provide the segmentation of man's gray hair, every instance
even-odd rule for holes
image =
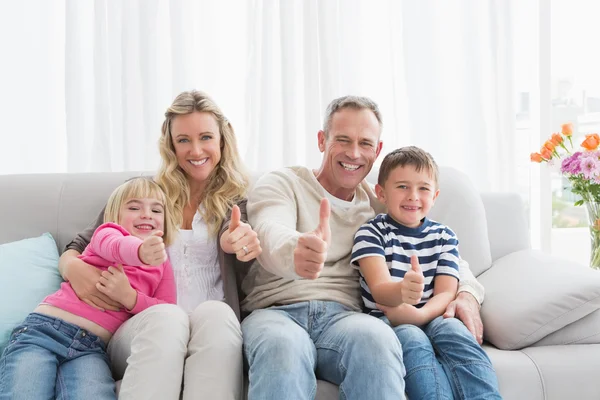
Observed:
[[[335,99],[329,104],[327,108],[323,127],[326,137],[328,136],[333,116],[336,112],[349,108],[349,109],[360,110],[367,109],[373,112],[379,123],[380,131],[383,127],[382,118],[378,105],[374,101],[367,97],[356,96],[348,95]]]

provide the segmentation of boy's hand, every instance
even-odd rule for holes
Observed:
[[[418,304],[423,294],[424,286],[424,276],[419,263],[417,255],[413,255],[411,258],[411,269],[407,272],[406,272],[402,281],[398,283],[402,296],[402,302],[411,305]]]
[[[106,295],[113,300],[119,302],[129,310],[133,309],[137,301],[137,293],[130,285],[127,275],[124,272],[121,264],[116,267],[109,266],[107,271],[103,271],[99,280],[96,286],[100,292]]]
[[[320,205],[320,212],[319,225],[314,231],[305,233],[299,237],[294,253],[294,262],[296,275],[308,279],[317,279],[322,271],[327,255],[328,248],[331,242],[331,232],[329,223],[330,211],[330,206],[327,198],[322,198]]]
[[[425,314],[422,308],[417,308],[408,304],[404,303],[396,307],[390,307],[378,304],[375,305],[383,312],[393,326],[396,326],[402,324],[410,324],[420,326],[424,325],[427,323]]]
[[[160,231],[154,231],[150,236],[146,237],[141,245],[138,250],[138,255],[140,259],[143,263],[147,265],[158,266],[164,263],[167,259],[167,255],[165,249],[164,243],[162,237],[164,232]]]

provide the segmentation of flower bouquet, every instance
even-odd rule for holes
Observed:
[[[573,130],[573,124],[563,124],[560,133],[555,133],[548,139],[537,153],[531,153],[530,160],[539,163],[553,163],[560,160],[560,171],[571,182],[571,192],[581,197],[574,205],[578,206],[585,205],[588,213],[591,242],[591,256],[590,267],[600,270],[600,150],[597,150],[600,144],[600,136],[595,133],[586,135],[578,150],[573,152],[573,144],[572,140]]]

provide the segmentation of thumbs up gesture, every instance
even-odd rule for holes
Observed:
[[[319,223],[314,231],[305,233],[300,236],[294,252],[294,262],[296,275],[308,279],[317,279],[322,271],[327,255],[327,251],[331,243],[331,232],[329,223],[330,213],[330,206],[328,201],[325,197],[320,204]]]
[[[411,258],[411,269],[405,273],[403,280],[399,284],[403,303],[414,305],[419,303],[423,294],[424,286],[424,276],[419,263],[417,255],[413,255]]]
[[[260,255],[262,251],[258,237],[256,233],[249,224],[241,221],[241,212],[238,206],[234,205],[232,209],[229,227],[228,231],[221,236],[221,245],[224,251],[231,254],[235,252],[237,260],[244,262],[250,261]]]
[[[138,250],[138,255],[141,261],[146,265],[159,266],[167,260],[167,256],[162,236],[163,236],[163,231],[154,231],[152,234],[145,238]]]

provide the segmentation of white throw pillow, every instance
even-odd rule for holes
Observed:
[[[481,275],[478,279],[484,286],[486,291],[485,300],[482,306],[481,313],[484,325],[484,339],[501,349],[514,350],[530,346],[550,334],[584,317],[600,308],[600,272],[582,266],[578,264],[552,257],[535,250],[523,250],[503,257],[496,261],[488,271]]]

